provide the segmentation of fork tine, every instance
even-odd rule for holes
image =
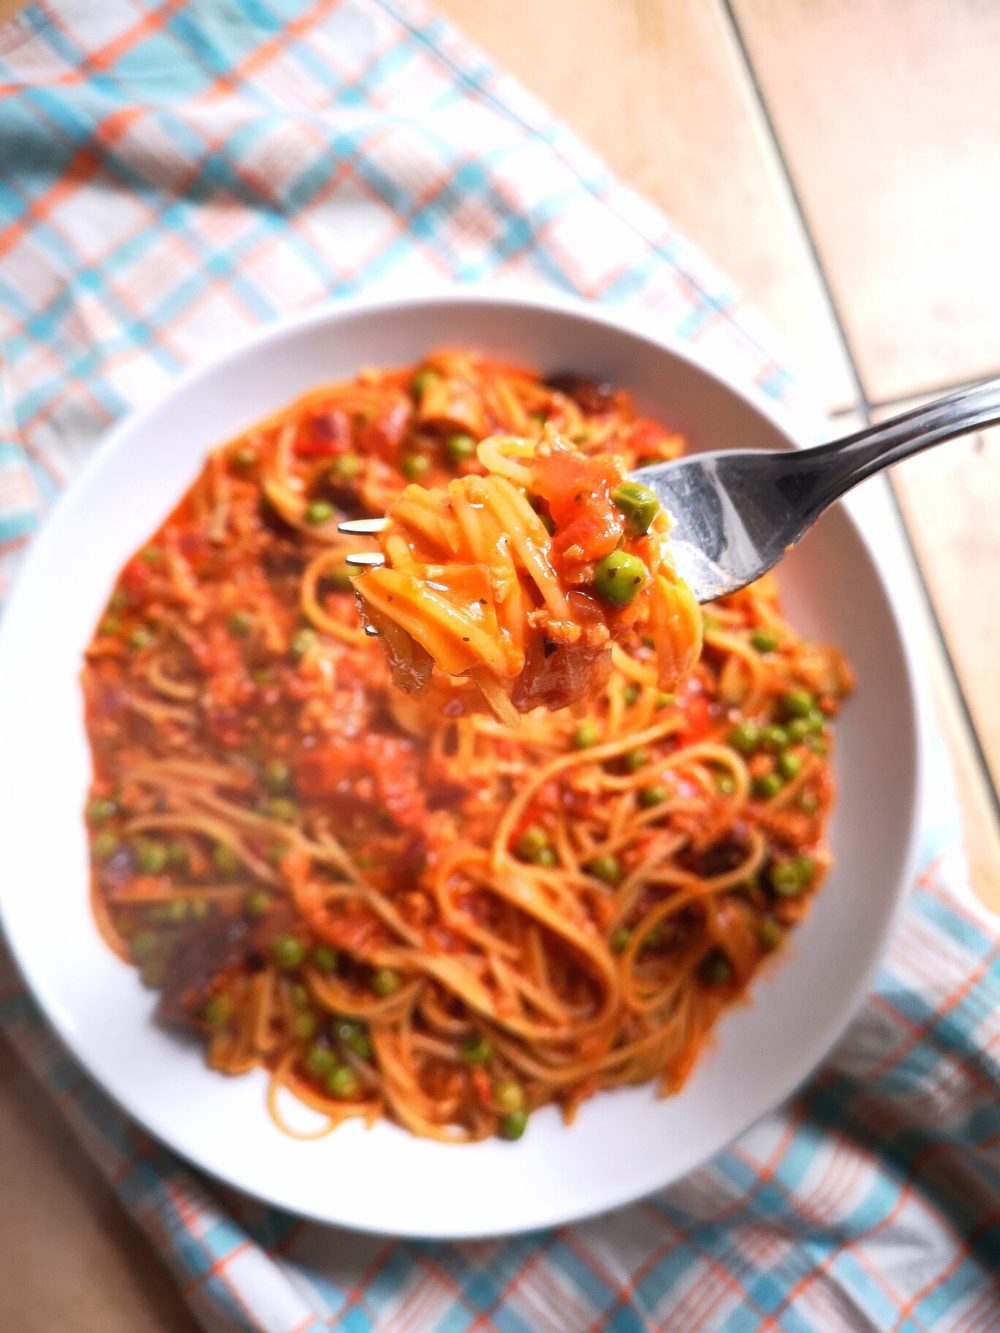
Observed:
[[[367,568],[382,566],[385,562],[385,558],[380,552],[361,552],[347,555],[346,559],[346,563],[351,566]]]
[[[344,521],[338,524],[338,532],[347,535],[376,535],[385,529],[388,520],[384,517],[375,517],[350,520]]]

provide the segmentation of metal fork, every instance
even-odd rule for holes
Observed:
[[[692,455],[635,470],[630,478],[651,488],[674,519],[670,546],[679,571],[702,604],[746,586],[773,567],[790,546],[794,546],[832,503],[864,479],[941,441],[1000,422],[1000,377],[959,391],[838,440],[802,450],[728,450]],[[386,525],[384,517],[341,522],[338,530],[351,535],[376,535]],[[351,565],[370,566],[383,563],[380,553],[361,553],[346,557]]]

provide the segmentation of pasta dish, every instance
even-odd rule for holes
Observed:
[[[745,996],[753,976],[803,917],[827,870],[833,722],[852,677],[838,650],[804,640],[784,619],[771,577],[706,609],[703,619],[670,566],[666,518],[626,482],[629,468],[678,454],[683,440],[637,411],[626,393],[573,375],[551,376],[449,348],[413,367],[364,371],[353,380],[320,388],[215,451],[171,515],[122,569],[87,651],[83,679],[94,776],[87,811],[95,918],[108,944],[158,992],[157,1018],[202,1040],[210,1066],[231,1075],[266,1066],[272,1115],[285,1128],[294,1098],[321,1112],[320,1135],[351,1117],[388,1118],[415,1134],[448,1141],[520,1137],[535,1110],[555,1103],[569,1120],[582,1101],[605,1089],[651,1081],[663,1093],[681,1088],[724,1010]],[[637,578],[631,598],[609,593],[601,563],[617,551]],[[340,535],[340,519],[390,514],[379,539]],[[345,560],[362,551],[385,553],[386,565],[361,572]],[[547,573],[516,540],[527,530],[550,559]],[[601,502],[573,515],[580,475]]]

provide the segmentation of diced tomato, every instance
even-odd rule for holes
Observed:
[[[484,1069],[474,1067],[469,1070],[469,1077],[475,1089],[477,1097],[483,1105],[490,1106],[493,1101],[493,1092],[492,1083],[489,1075]]]
[[[412,407],[409,401],[400,399],[394,402],[385,410],[360,427],[356,433],[356,443],[358,451],[363,454],[372,454],[386,461],[394,462],[410,423]]]
[[[682,735],[685,743],[690,743],[703,739],[711,729],[712,719],[710,704],[706,696],[700,693],[688,693],[681,701],[684,723]]]
[[[536,460],[533,471],[535,492],[547,502],[556,530],[552,543],[559,551],[578,546],[585,560],[598,560],[616,548],[624,529],[623,515],[611,501],[611,493],[621,480],[621,471],[615,460],[608,456],[585,457],[568,451],[557,450]]]
[[[302,423],[295,445],[295,454],[301,458],[332,457],[347,450],[351,437],[351,428],[349,416],[342,409],[328,409],[316,413],[309,421]]]
[[[125,567],[121,576],[121,581],[130,596],[137,599],[143,595],[149,583],[151,576],[151,566],[139,557],[134,557]]]

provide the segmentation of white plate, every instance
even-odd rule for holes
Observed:
[[[642,408],[681,428],[694,447],[788,443],[767,409],[720,381],[680,350],[589,308],[554,299],[473,294],[344,304],[266,332],[212,366],[181,379],[165,400],[118,426],[59,505],[35,543],[17,584],[0,633],[0,907],[10,944],[39,1003],[77,1058],[126,1110],[172,1148],[228,1183],[303,1215],[378,1232],[440,1237],[498,1234],[568,1221],[632,1200],[671,1182],[707,1159],[794,1090],[833,1044],[862,998],[913,870],[918,782],[918,716],[904,635],[866,543],[842,508],[832,512],[782,567],[781,580],[791,618],[803,631],[841,644],[856,666],[859,686],[839,725],[836,768],[840,792],[831,834],[836,866],[795,942],[754,986],[753,1003],[731,1012],[681,1095],[660,1101],[648,1087],[603,1094],[584,1105],[572,1129],[550,1108],[535,1115],[521,1142],[450,1146],[419,1140],[386,1123],[367,1131],[353,1121],[322,1141],[300,1142],[281,1135],[266,1115],[264,1073],[231,1079],[207,1071],[198,1049],[159,1030],[151,1021],[153,998],[100,941],[88,908],[88,866],[82,816],[89,770],[78,680],[82,652],[122,562],[157,526],[201,467],[206,451],[318,384],[353,374],[360,366],[410,363],[435,344],[470,345],[535,366],[596,374],[633,390]]]

